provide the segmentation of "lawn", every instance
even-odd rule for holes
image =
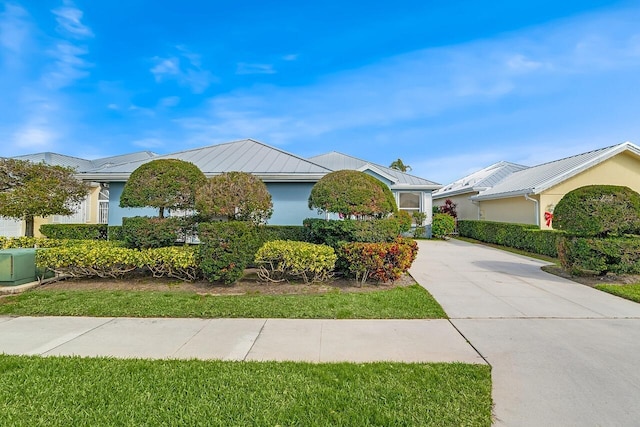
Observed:
[[[328,292],[324,294],[302,295],[252,295],[220,296],[178,292],[82,290],[36,290],[17,295],[0,298],[0,315],[61,316],[209,318],[295,318],[356,319],[413,319],[446,318],[444,311],[425,289],[417,285],[386,290],[361,293]]]
[[[627,299],[640,303],[640,282],[635,284],[621,285],[614,285],[608,284],[594,286],[598,289],[612,294]]]
[[[151,360],[122,360],[99,358],[39,357],[0,355],[0,425],[23,426],[117,425],[126,426],[345,426],[489,426],[491,422],[491,375],[489,366],[462,364],[348,363],[326,364],[295,363]]]

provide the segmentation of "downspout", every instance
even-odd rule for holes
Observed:
[[[524,196],[526,200],[534,202],[535,206],[535,218],[536,224],[539,228],[540,226],[540,221],[539,208],[539,204],[538,200],[534,199],[529,197],[529,194],[524,194]]]

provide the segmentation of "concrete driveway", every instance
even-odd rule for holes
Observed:
[[[540,269],[544,262],[479,245],[453,241],[421,241],[419,255],[410,273],[438,300],[449,315],[452,323],[492,366],[495,425],[514,426],[631,426],[640,424],[640,305],[546,273]]]

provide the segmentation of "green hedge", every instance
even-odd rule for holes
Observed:
[[[309,242],[311,237],[308,228],[303,226],[287,226],[267,225],[258,227],[262,242],[265,243],[269,241],[278,240],[298,241],[303,242]]]
[[[145,248],[153,248],[166,247],[175,245],[182,233],[186,222],[181,218],[135,217],[123,218],[122,225],[122,239],[125,243],[127,247],[140,249]]]
[[[306,218],[303,223],[305,227],[309,230],[310,242],[320,244],[325,244],[336,249],[342,244],[346,242],[391,242],[399,236],[401,225],[398,221],[392,218],[388,219],[370,220],[353,220],[349,219],[341,220],[328,220],[313,218]]]
[[[458,220],[458,232],[461,237],[466,237],[488,243],[496,244],[523,250],[555,258],[558,257],[558,246],[560,239],[564,236],[563,232],[548,230],[541,230],[535,225],[472,220]]]
[[[433,236],[440,238],[453,234],[455,230],[455,218],[449,214],[441,213],[433,214],[432,225],[432,232]]]
[[[599,275],[607,273],[626,274],[640,274],[640,237],[618,238],[604,238],[566,237],[561,240],[559,247],[559,257],[563,268],[574,274],[595,274]]]
[[[44,224],[40,226],[40,233],[49,238],[58,239],[87,240],[107,240],[107,224]]]

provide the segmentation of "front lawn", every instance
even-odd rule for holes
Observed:
[[[302,295],[249,295],[227,296],[203,295],[181,292],[85,290],[49,290],[45,288],[27,292],[19,295],[0,298],[0,315],[45,316],[150,317],[202,318],[301,318],[352,319],[413,319],[446,318],[444,311],[425,289],[417,285],[363,293],[352,293],[330,292],[324,294]]]
[[[620,297],[634,301],[640,303],[640,282],[635,284],[621,285],[614,285],[608,284],[594,286],[598,289],[612,294]]]
[[[0,426],[108,426],[360,426],[491,426],[491,375],[489,366],[462,364],[349,363],[321,364],[285,362],[246,362],[151,360],[123,360],[98,358],[38,357],[0,355]]]

